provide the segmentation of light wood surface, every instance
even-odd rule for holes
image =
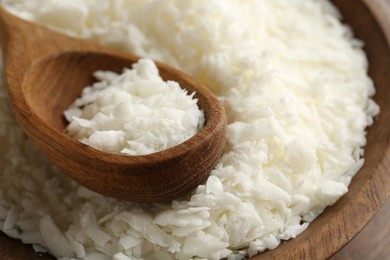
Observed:
[[[376,101],[381,105],[381,114],[376,118],[375,123],[368,131],[368,142],[365,154],[366,162],[363,168],[353,179],[349,188],[349,192],[334,205],[330,207],[311,224],[308,229],[296,238],[284,243],[274,250],[260,254],[252,259],[325,259],[331,257],[342,259],[387,259],[379,257],[388,255],[382,249],[388,250],[389,246],[380,246],[375,249],[368,247],[372,244],[376,245],[384,236],[388,240],[383,240],[384,245],[388,245],[389,232],[386,230],[389,217],[389,210],[382,211],[385,217],[380,217],[381,221],[377,222],[377,217],[365,228],[365,226],[384,204],[390,193],[390,72],[390,54],[389,45],[385,38],[390,39],[390,29],[388,0],[334,0],[345,18],[345,22],[351,25],[357,37],[365,41],[365,47],[370,63],[369,73],[374,80],[377,90]],[[48,256],[40,257],[32,252],[30,247],[8,238],[0,237],[0,252],[9,259],[52,259]],[[380,253],[369,255],[363,252],[377,250]],[[365,238],[369,238],[374,243],[364,243]],[[380,24],[376,20],[369,10],[371,9]],[[378,235],[378,225],[383,229]],[[350,241],[352,242],[340,251],[339,250]],[[364,236],[363,240],[358,238],[362,233]],[[357,237],[353,239],[361,230],[363,230]],[[344,255],[344,249],[348,251]],[[370,229],[373,225],[375,229]],[[368,231],[368,235],[363,234]],[[358,242],[358,246],[353,245]]]
[[[108,70],[119,72],[138,60],[137,57],[67,37],[28,22],[23,21],[2,10],[0,13],[3,19],[2,27],[5,62],[5,78],[14,114],[18,123],[29,137],[62,171],[81,184],[96,192],[115,198],[143,202],[165,202],[185,195],[205,181],[216,164],[223,150],[226,133],[226,117],[223,106],[209,90],[185,74],[169,66],[157,63],[163,80],[172,80],[177,82],[190,93],[195,92],[200,109],[204,111],[206,122],[204,127],[194,136],[181,144],[160,152],[139,156],[130,156],[105,153],[75,140],[63,132],[66,126],[63,113],[80,94],[83,88],[92,83],[92,72],[99,70]]]

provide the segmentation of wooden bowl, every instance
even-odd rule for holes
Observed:
[[[368,129],[368,141],[365,151],[366,163],[353,179],[349,188],[349,192],[334,205],[328,208],[316,219],[310,225],[307,230],[295,238],[283,243],[274,250],[263,253],[253,258],[257,260],[264,259],[326,259],[336,252],[355,236],[368,222],[382,206],[390,194],[390,49],[386,37],[390,40],[390,1],[384,0],[363,0],[359,1],[353,0],[334,0],[335,5],[339,8],[345,19],[344,21],[351,26],[356,36],[365,42],[365,48],[370,64],[369,73],[375,83],[377,91],[375,99],[381,108],[381,113],[376,119],[374,125]],[[0,259],[54,259],[50,256],[46,255],[41,256],[34,252],[30,245],[25,245],[17,241],[0,234]]]

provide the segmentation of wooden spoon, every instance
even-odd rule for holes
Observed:
[[[111,154],[100,151],[81,143],[65,134],[66,122],[62,113],[80,94],[83,88],[93,82],[92,73],[97,70],[109,70],[119,72],[125,67],[129,67],[140,58],[138,57],[68,37],[20,19],[0,9],[1,44],[5,58],[5,78],[13,111],[17,121],[27,135],[47,156],[54,164],[75,181],[94,191],[115,198],[143,202],[164,202],[183,196],[195,188],[205,180],[216,164],[222,152],[225,141],[226,129],[226,117],[222,105],[206,88],[182,72],[157,62],[162,78],[176,81],[190,93],[195,91],[199,107],[204,111],[206,119],[205,126],[193,137],[187,141],[167,150],[149,155],[131,156]]]

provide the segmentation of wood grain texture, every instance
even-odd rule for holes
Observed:
[[[360,259],[369,260],[384,260],[389,259],[390,253],[390,226],[389,222],[390,216],[390,199],[388,199],[385,204],[375,216],[359,234],[351,241],[344,247],[328,260],[356,260]]]
[[[1,10],[2,19],[3,42],[5,61],[5,78],[14,114],[18,123],[33,142],[66,174],[89,189],[110,197],[141,202],[165,202],[185,195],[205,181],[221,156],[225,142],[226,132],[226,116],[223,106],[209,90],[182,72],[164,64],[156,63],[164,80],[172,80],[177,82],[190,93],[194,92],[200,109],[204,111],[206,122],[204,127],[194,136],[188,140],[167,150],[147,155],[131,156],[105,153],[75,140],[63,132],[66,126],[63,113],[80,94],[84,87],[91,84],[93,71],[108,70],[118,72],[138,61],[138,57],[116,51],[58,34],[36,25],[21,20]]]
[[[333,2],[339,7],[347,23],[351,25],[356,36],[365,41],[365,47],[370,63],[369,72],[375,83],[377,90],[376,101],[381,105],[381,114],[377,117],[373,126],[368,129],[368,141],[365,154],[366,162],[361,171],[353,178],[349,192],[334,205],[330,207],[312,223],[307,230],[297,237],[284,243],[274,250],[263,253],[252,259],[326,259],[335,253],[356,235],[369,221],[382,206],[390,195],[390,79],[390,56],[389,45],[385,38],[390,39],[389,7],[384,0],[366,0],[362,1],[350,0],[334,0]],[[8,251],[1,252],[9,259],[22,259],[27,254],[32,251],[29,247],[8,238],[0,237],[0,246]],[[46,254],[42,259],[52,259]],[[371,10],[378,18],[378,22],[370,11]],[[36,256],[31,252],[31,259]],[[24,253],[19,254],[19,250]]]

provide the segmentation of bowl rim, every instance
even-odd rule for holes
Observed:
[[[290,259],[309,259],[316,256],[317,259],[324,259],[329,257],[336,252],[356,235],[375,215],[390,197],[390,134],[387,134],[387,138],[386,147],[383,154],[378,160],[379,162],[374,171],[370,174],[370,178],[364,181],[364,185],[358,193],[360,197],[371,197],[370,205],[360,205],[367,210],[358,225],[348,229],[340,229],[340,226],[327,225],[335,232],[327,234],[327,237],[331,237],[339,242],[335,245],[332,241],[327,240],[323,242],[330,242],[327,248],[313,247],[310,242],[310,237],[298,235],[298,237],[280,245],[274,250],[263,253],[253,258],[258,260],[265,259],[281,259],[288,254]],[[371,12],[371,16],[375,19],[383,34],[386,39],[386,43],[389,48],[390,44],[390,0],[360,0],[355,3],[360,5],[363,3],[365,8]],[[6,256],[15,257],[20,256],[29,257],[29,259],[52,259],[51,256],[41,258],[38,254],[28,255],[34,252],[30,244],[24,244],[19,240],[15,240],[7,236],[2,232],[0,232],[0,241],[1,245],[0,256]],[[335,213],[331,213],[328,209],[314,221],[320,221],[327,223],[322,217],[326,214],[331,215],[332,219],[339,220],[341,212]],[[286,249],[291,249],[295,252],[289,252],[285,255],[278,253],[281,248]],[[382,189],[374,196],[369,192],[373,189]],[[353,209],[354,202],[352,201],[347,209]],[[354,214],[353,210],[348,214]],[[334,205],[330,208],[337,206],[338,205]],[[321,236],[318,240],[322,240]]]
[[[349,188],[354,184],[355,189],[352,195],[350,190],[333,205],[329,206],[316,218],[311,222],[308,228],[294,239],[281,243],[276,249],[264,252],[252,258],[253,260],[272,259],[325,259],[329,258],[355,237],[369,222],[390,198],[390,128],[387,128],[381,137],[384,142],[382,143],[383,152],[375,158],[371,171],[365,170],[365,175],[359,174],[365,166],[354,176]],[[387,46],[386,61],[390,68],[390,0],[361,0],[353,3],[362,7],[365,11],[380,32],[380,36],[375,36],[384,38],[381,42]],[[386,118],[382,118],[382,110],[379,116],[384,120],[368,128],[368,132],[377,124],[384,125],[389,124],[389,113],[387,108]],[[330,0],[337,8],[344,0]],[[381,76],[386,77],[388,84],[390,84],[390,78],[387,74]],[[310,234],[314,225],[316,236]],[[390,98],[390,93],[383,98],[388,101]],[[340,10],[342,16],[345,14]],[[368,53],[365,54],[370,58]],[[377,80],[373,78],[374,82]]]

